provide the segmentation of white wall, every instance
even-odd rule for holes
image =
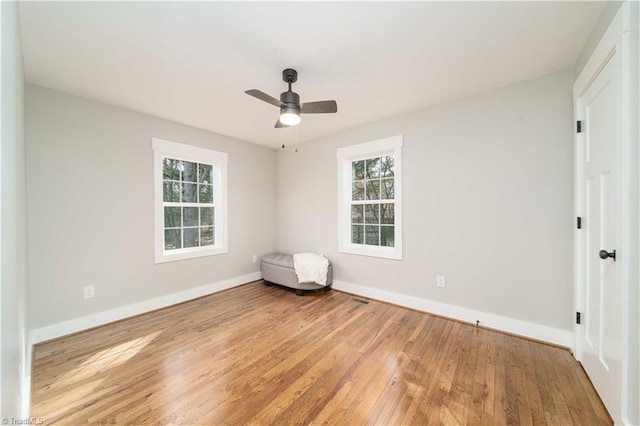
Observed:
[[[569,336],[572,325],[572,236],[574,221],[572,210],[573,163],[572,158],[572,73],[567,71],[546,76],[391,119],[377,122],[336,135],[298,145],[298,153],[292,147],[278,151],[278,249],[287,252],[312,251],[323,253],[333,261],[338,280],[559,329]],[[336,148],[373,140],[403,133],[404,261],[397,261],[337,253],[337,179]],[[446,275],[446,289],[435,288],[435,277]]]
[[[635,360],[635,364],[630,368],[630,374],[637,378],[640,376],[640,274],[638,265],[640,265],[640,243],[636,246],[636,259],[635,304],[631,300],[630,305],[635,307],[635,323],[629,325],[630,330],[635,329],[635,335],[631,335],[629,339],[629,356],[631,360]],[[636,379],[629,388],[629,396],[631,401],[631,405],[629,409],[629,418],[640,425],[640,379]],[[637,171],[640,167],[640,72],[636,74],[636,117],[637,117],[635,129]],[[635,47],[636,69],[640,69],[640,6],[635,2]],[[630,219],[635,221],[640,224],[640,173],[636,172],[638,179],[636,183],[636,192],[635,215]],[[638,227],[638,232],[636,235],[636,241],[640,242],[640,227]],[[631,283],[632,289],[634,283]]]
[[[640,424],[640,4],[636,1],[626,1],[624,7],[629,8],[625,10],[629,18],[629,26],[630,30],[628,35],[629,59],[629,90],[627,95],[629,100],[629,129],[630,151],[629,214],[630,229],[632,233],[630,240],[630,259],[636,259],[636,262],[629,262],[629,296],[628,305],[629,324],[627,324],[627,334],[628,344],[626,356],[630,363],[627,367],[628,375],[627,388],[626,415],[628,424]]]
[[[26,131],[29,216],[29,263],[31,302],[31,325],[36,329],[172,294],[258,272],[260,263],[251,264],[251,256],[264,254],[275,250],[275,203],[276,195],[274,150],[175,123],[32,85],[26,85]],[[152,137],[205,147],[228,153],[229,254],[158,264],[154,264],[153,186]],[[82,287],[95,284],[95,298],[82,300]]]
[[[4,1],[0,3],[2,36],[1,105],[1,132],[0,169],[1,173],[0,196],[0,284],[1,337],[0,342],[2,357],[0,368],[1,396],[0,418],[20,417],[26,413],[22,409],[28,405],[28,364],[29,360],[27,335],[28,325],[27,311],[28,305],[26,256],[27,252],[25,157],[24,130],[24,82],[17,7],[15,2]]]

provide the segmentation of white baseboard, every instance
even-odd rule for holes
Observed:
[[[334,279],[332,287],[337,290],[390,303],[417,310],[474,324],[479,320],[481,326],[534,339],[569,348],[571,344],[572,334],[570,330],[564,330],[501,316],[437,302],[383,290],[346,282]]]
[[[565,347],[571,347],[572,333],[568,330],[564,330],[447,304],[432,301],[415,297],[338,280],[334,280],[332,285],[334,289],[357,295],[374,299],[474,324],[478,320],[482,326],[546,342]],[[250,282],[261,279],[261,272],[256,272],[249,274],[167,295],[130,305],[34,329],[30,333],[30,344],[35,344],[140,314],[190,300]]]
[[[21,405],[20,409],[22,419],[26,419],[30,417],[31,387],[31,377],[30,372],[31,368],[29,366],[29,373],[25,373],[22,378],[21,389]]]
[[[260,271],[202,286],[137,303],[62,322],[31,330],[30,335],[31,344],[35,344],[119,320],[194,299],[250,282],[261,279]]]
[[[33,345],[30,340],[30,336],[27,336],[26,351],[23,364],[20,369],[21,385],[20,383],[21,403],[20,411],[22,419],[29,418],[31,399],[31,379],[32,363]]]

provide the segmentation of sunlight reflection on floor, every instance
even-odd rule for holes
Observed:
[[[96,375],[103,373],[124,363],[136,355],[157,337],[162,331],[157,331],[144,336],[106,349],[96,353],[82,363],[77,367],[69,371],[56,381],[48,388],[51,390],[57,390],[68,386],[73,385],[90,378],[95,378]],[[95,381],[91,383],[99,383],[102,381]]]

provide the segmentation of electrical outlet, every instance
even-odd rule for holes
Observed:
[[[257,261],[257,255],[253,254],[255,255],[252,255],[252,263],[256,263]]]
[[[436,283],[437,287],[444,288],[445,288],[445,276],[440,275],[438,276],[437,277],[437,281]]]
[[[95,295],[95,286],[91,285],[92,286],[85,286],[83,289],[83,293],[84,299],[93,298]]]

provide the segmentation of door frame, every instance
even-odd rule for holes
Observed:
[[[638,23],[640,19],[640,9],[638,2],[627,0],[622,4],[573,86],[574,121],[582,120],[582,97],[607,62],[614,54],[618,56],[618,74],[622,95],[621,110],[615,112],[621,116],[622,150],[622,238],[618,259],[621,270],[623,304],[622,309],[622,397],[621,418],[613,419],[616,424],[640,424],[640,375],[640,323],[639,319],[640,303],[640,218],[640,142],[638,138],[639,104],[640,68],[638,64],[640,58]],[[574,227],[574,312],[584,312],[584,294],[585,290],[584,233]],[[574,132],[574,217],[582,217],[583,177],[584,135]],[[573,321],[572,348],[574,356],[579,362],[582,358],[582,349],[579,344],[580,325]]]

